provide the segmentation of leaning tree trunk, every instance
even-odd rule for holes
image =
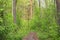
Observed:
[[[12,8],[13,18],[14,23],[16,23],[16,0],[13,0],[12,4]]]
[[[58,29],[58,33],[60,33],[60,0],[56,0],[57,10],[57,21],[59,26]],[[59,35],[60,37],[60,34],[58,34]]]

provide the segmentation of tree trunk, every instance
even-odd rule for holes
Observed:
[[[57,21],[59,26],[58,29],[58,34],[60,37],[60,0],[56,0],[57,10]]]
[[[57,17],[59,18],[57,18],[59,26],[60,24],[60,0],[56,0],[57,8]]]
[[[13,18],[14,23],[16,23],[16,0],[13,0],[12,4],[12,8]]]
[[[28,14],[29,18],[32,18],[32,11],[33,9],[32,4],[32,0],[30,0],[30,14]]]
[[[38,0],[39,4],[39,9],[40,7],[40,0]]]

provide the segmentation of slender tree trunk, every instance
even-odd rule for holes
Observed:
[[[39,9],[40,7],[40,0],[38,0],[39,4]]]
[[[30,12],[29,16],[30,14],[29,18],[32,18],[32,13],[33,9],[32,4],[33,0],[30,0]]]
[[[60,0],[56,0],[57,10],[57,21],[59,25],[58,30],[58,34],[60,37]]]
[[[60,0],[56,0],[57,8],[57,12],[60,12]]]
[[[56,0],[57,10],[57,17],[58,23],[60,26],[60,0]]]
[[[16,23],[16,0],[13,0],[12,4],[12,8],[13,18],[14,23]]]

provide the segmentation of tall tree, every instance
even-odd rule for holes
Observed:
[[[32,18],[32,13],[33,9],[32,4],[33,6],[32,2],[33,4],[33,0],[30,0],[30,14],[28,14],[29,18]],[[30,16],[29,17],[29,15],[30,15]]]
[[[38,0],[39,4],[39,8],[40,6],[40,0]]]
[[[56,0],[57,8],[57,10],[58,22],[60,26],[60,0]]]
[[[18,1],[14,0],[12,2],[12,8],[13,18],[15,24],[16,22],[16,2]]]
[[[60,0],[56,0],[57,10],[57,21],[59,25],[60,26]],[[60,27],[58,28],[58,32],[59,34],[58,34],[60,37]]]

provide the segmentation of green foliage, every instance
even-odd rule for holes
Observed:
[[[12,11],[11,10],[12,10],[12,0],[7,0],[7,1],[5,0],[5,1],[0,0],[0,4],[1,6],[0,6],[0,40],[22,40],[22,39],[24,36],[27,35],[29,32],[36,32],[40,40],[60,40],[60,37],[58,37],[58,26],[56,21],[56,18],[55,17],[56,17],[56,8],[53,2],[52,3],[50,1],[49,6],[47,6],[46,8],[41,8],[37,5],[38,4],[35,0],[36,3],[35,4],[33,3],[34,6],[33,6],[33,16],[32,19],[29,20],[24,19],[22,16],[24,16],[24,13],[27,13],[25,11],[24,8],[27,10],[27,8],[29,8],[28,4],[29,5],[29,1],[25,0],[25,4],[23,0],[17,0],[17,8],[16,8],[17,9],[17,12],[16,13],[17,13],[17,17],[16,18],[17,19],[17,23],[16,24],[15,23],[13,23],[13,16],[12,16]],[[3,24],[5,24],[4,26]],[[24,4],[22,5],[22,4]],[[51,4],[50,3],[51,3]],[[22,6],[22,7],[21,7]],[[2,16],[3,15],[3,16]]]

